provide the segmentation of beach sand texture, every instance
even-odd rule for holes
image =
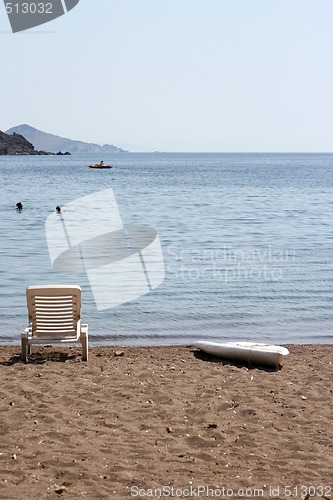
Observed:
[[[91,499],[144,498],[148,490],[165,486],[179,498],[188,498],[189,487],[194,490],[199,485],[217,489],[224,487],[235,490],[233,498],[240,498],[239,488],[262,488],[265,496],[255,495],[251,498],[270,498],[270,488],[275,488],[275,498],[302,498],[307,490],[300,488],[313,486],[311,498],[333,497],[333,347],[329,345],[291,345],[281,369],[277,371],[236,365],[210,357],[189,346],[173,347],[96,347],[89,350],[89,364],[82,362],[79,348],[35,347],[28,364],[19,362],[20,347],[0,347],[0,499],[84,498]],[[290,486],[292,493],[290,497],[284,486]]]

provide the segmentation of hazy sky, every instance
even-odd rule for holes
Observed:
[[[0,3],[0,26],[1,60],[0,129],[4,130],[24,122],[42,130],[70,138],[99,143],[109,143],[133,151],[333,151],[333,0],[82,0],[73,10],[52,22],[26,32],[12,34],[4,7]]]

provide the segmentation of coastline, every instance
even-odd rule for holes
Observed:
[[[290,352],[279,371],[236,365],[201,353],[193,346],[155,347],[120,347],[105,346],[89,348],[89,364],[81,361],[80,348],[34,348],[29,364],[19,363],[20,346],[0,346],[0,423],[2,434],[0,449],[0,497],[8,499],[45,498],[125,498],[149,496],[149,491],[163,487],[179,489],[177,498],[186,498],[188,489],[204,485],[216,490],[222,487],[232,489],[235,499],[240,488],[256,488],[264,493],[264,498],[301,498],[305,488],[313,487],[311,498],[333,497],[332,471],[333,467],[332,441],[333,383],[332,379],[333,345],[287,345]]]

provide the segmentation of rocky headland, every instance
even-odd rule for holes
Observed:
[[[11,128],[5,131],[8,135],[14,133],[23,135],[26,138],[39,149],[56,153],[59,151],[66,151],[72,154],[95,154],[102,157],[109,154],[126,152],[126,151],[111,144],[106,144],[102,145],[93,143],[87,143],[82,141],[74,140],[54,135],[37,129],[27,124],[23,124]]]
[[[17,133],[9,134],[0,131],[0,155],[53,155],[56,153],[40,150],[36,150],[34,145],[30,142],[22,135]],[[67,152],[63,153],[59,152],[58,154],[71,154]]]

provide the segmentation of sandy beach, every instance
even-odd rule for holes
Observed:
[[[333,347],[329,345],[290,345],[290,352],[279,371],[275,371],[232,364],[202,354],[192,346],[172,347],[96,347],[89,350],[89,364],[81,362],[80,348],[36,347],[27,365],[19,361],[20,347],[0,347],[0,426],[1,432],[0,455],[0,499],[71,498],[196,498],[333,498],[333,403]]]

